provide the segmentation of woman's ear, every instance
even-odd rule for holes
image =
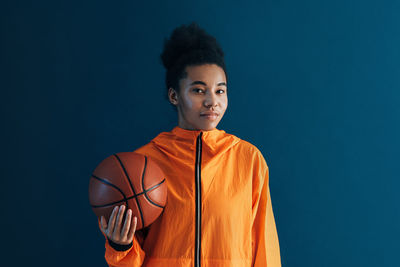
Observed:
[[[168,91],[168,94],[169,100],[173,105],[177,105],[178,103],[178,96],[176,91],[171,87],[170,87]]]

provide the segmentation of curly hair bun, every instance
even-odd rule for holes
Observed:
[[[172,33],[170,39],[164,38],[164,48],[161,57],[162,62],[165,68],[169,69],[173,68],[176,63],[184,58],[198,58],[199,60],[211,57],[216,57],[223,58],[224,56],[223,50],[217,42],[216,38],[210,35],[195,22],[193,22],[187,26],[182,25],[176,28]]]

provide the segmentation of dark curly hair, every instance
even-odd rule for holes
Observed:
[[[182,25],[174,29],[169,39],[165,38],[164,41],[164,47],[160,56],[162,63],[166,69],[166,89],[167,87],[166,97],[168,100],[168,89],[172,86],[179,94],[179,82],[182,78],[186,78],[187,74],[185,70],[186,66],[196,66],[206,64],[215,64],[221,67],[224,71],[227,79],[227,75],[223,51],[216,39],[216,38],[210,35],[195,22],[191,22],[188,26]]]

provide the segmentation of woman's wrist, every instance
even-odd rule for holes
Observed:
[[[111,247],[117,251],[125,251],[129,250],[132,246],[133,245],[133,241],[129,244],[124,245],[120,244],[118,244],[114,242],[110,239],[107,237],[108,242]]]

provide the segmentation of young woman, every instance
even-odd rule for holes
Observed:
[[[146,229],[135,231],[137,219],[132,217],[132,212],[129,208],[124,224],[122,220],[126,208],[122,206],[115,208],[108,223],[103,216],[98,224],[106,239],[105,259],[110,266],[169,266],[180,267],[199,266],[276,267],[281,266],[279,245],[269,190],[269,176],[268,167],[261,152],[252,144],[216,128],[226,111],[228,104],[227,76],[223,52],[215,38],[209,35],[194,22],[187,26],[183,25],[174,30],[169,40],[165,41],[164,50],[160,57],[167,71],[166,78],[167,96],[169,101],[176,109],[179,123],[169,132],[162,132],[149,143],[139,148],[135,152],[148,156],[155,160],[165,173],[168,191],[167,203],[161,216]]]

